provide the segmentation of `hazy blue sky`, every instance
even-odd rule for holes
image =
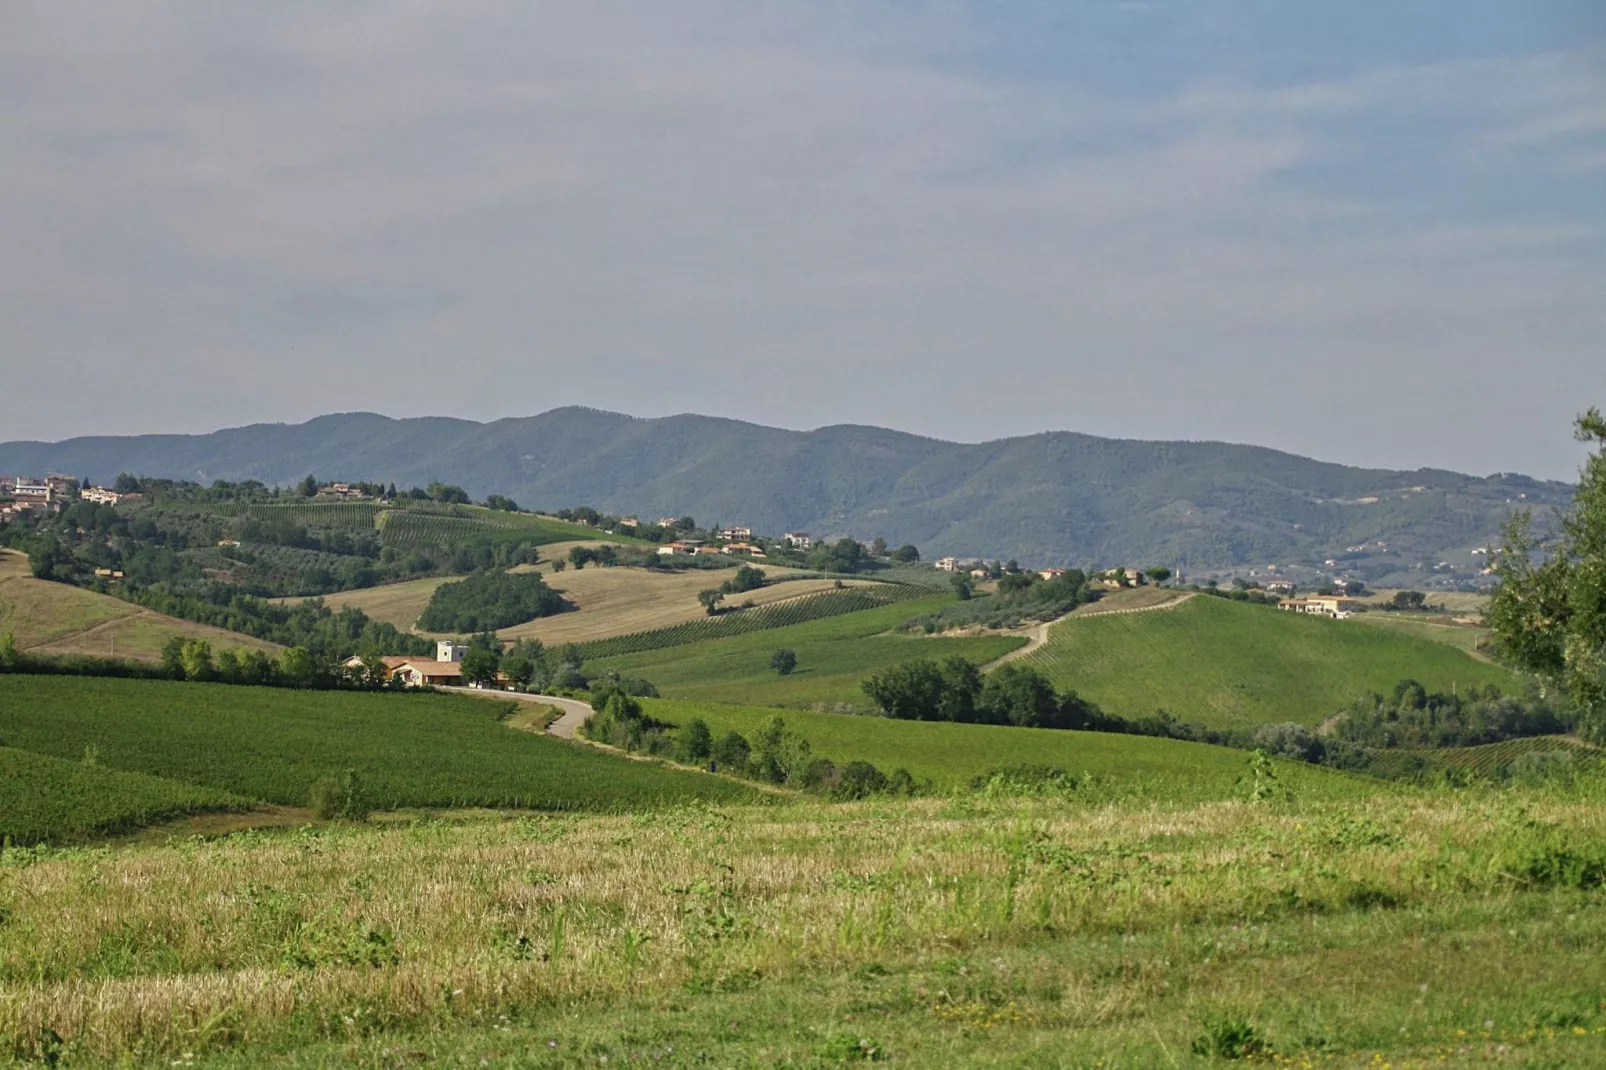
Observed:
[[[649,416],[691,410],[798,428],[857,421],[969,441],[1054,428],[1121,436],[1249,441],[1350,463],[1571,477],[1582,454],[1567,432],[1575,411],[1606,400],[1606,5],[1597,0],[1123,0],[450,0],[273,0],[9,0],[0,14],[0,440],[114,432],[187,431],[353,410],[495,418],[579,403]]]

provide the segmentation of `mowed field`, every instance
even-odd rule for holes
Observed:
[[[1483,613],[1490,599],[1489,594],[1439,591],[1425,591],[1427,603],[1434,606],[1443,605],[1449,613],[1470,616],[1478,616]],[[1367,605],[1380,605],[1390,602],[1400,589],[1377,589],[1366,595],[1360,596],[1355,600]]]
[[[0,549],[0,635],[12,634],[19,649],[34,654],[77,654],[149,660],[158,659],[162,648],[174,635],[208,640],[215,650],[256,648],[274,654],[281,649],[277,645],[238,633],[168,617],[93,591],[33,578],[26,554]]]
[[[543,618],[503,630],[500,634],[507,639],[535,637],[550,645],[600,639],[658,629],[703,619],[708,616],[696,597],[701,590],[717,586],[734,572],[694,570],[680,573],[660,573],[637,568],[589,568],[547,576],[550,586],[579,607],[577,611]],[[788,580],[748,592],[727,596],[727,604],[736,605],[749,601],[760,606],[834,589],[835,580],[811,578]],[[799,570],[760,566],[769,578],[778,579],[799,574]],[[874,586],[873,581],[843,580],[844,586]]]
[[[887,774],[900,767],[944,792],[968,786],[974,778],[1011,765],[1056,766],[1074,775],[1094,778],[1088,792],[1113,791],[1121,796],[1192,802],[1240,797],[1248,770],[1248,753],[1223,747],[1134,735],[933,722],[905,721],[873,716],[647,698],[643,705],[651,717],[680,727],[696,717],[706,721],[716,738],[734,730],[752,743],[777,715],[809,742],[814,752],[840,765],[853,760],[869,761]],[[1376,781],[1299,762],[1277,761],[1277,777],[1303,797],[1355,798],[1393,789]]]
[[[1314,726],[1366,690],[1388,692],[1401,678],[1414,678],[1433,691],[1493,684],[1508,692],[1520,692],[1520,680],[1501,668],[1474,658],[1448,644],[1350,620],[1327,620],[1200,595],[1184,604],[1147,612],[1069,618],[1050,627],[1047,644],[1020,660],[1113,713],[1132,719],[1163,709],[1180,719],[1225,729],[1288,721]]]
[[[953,595],[936,596],[753,633],[658,650],[588,660],[587,671],[592,674],[610,669],[651,681],[664,697],[745,705],[862,709],[873,708],[860,685],[866,675],[903,661],[959,655],[983,665],[1027,643],[1017,635],[987,635],[956,638],[916,636],[893,632],[907,620],[938,610],[954,601]],[[779,676],[768,664],[773,653],[783,647],[795,651],[799,666],[790,676]]]

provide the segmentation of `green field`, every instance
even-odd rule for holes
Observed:
[[[139,773],[125,772],[80,760],[76,761],[0,746],[0,839],[23,845],[45,840],[82,837],[110,833],[194,813],[241,808],[246,802],[226,793]]]
[[[598,529],[545,516],[492,510],[474,506],[436,506],[426,507],[401,507],[382,513],[379,522],[382,544],[402,552],[430,548],[454,548],[492,543],[522,543],[540,545],[573,540],[600,540],[626,544],[647,544],[634,536],[608,535]]]
[[[499,721],[509,707],[474,697],[298,691],[177,682],[68,677],[0,676],[0,738],[10,747],[76,760],[92,745],[105,768],[147,774],[276,804],[304,806],[315,781],[354,768],[372,804],[380,808],[489,806],[557,810],[616,810],[690,798],[728,801],[753,797],[750,790],[734,782],[623,759],[592,749],[510,729]]]
[[[1606,810],[1599,783],[1591,791],[1425,792],[1351,798],[1157,804],[1149,799],[981,797],[773,807],[686,807],[657,813],[513,820],[499,817],[259,833],[104,850],[31,853],[0,869],[0,1052],[34,1066],[395,1067],[944,1067],[1203,1068],[1236,1065],[1359,1070],[1475,1065],[1526,1069],[1606,1066]]]
[[[1480,645],[1488,640],[1491,634],[1490,630],[1480,626],[1449,623],[1442,618],[1435,620],[1420,616],[1409,616],[1392,613],[1372,611],[1353,615],[1351,621],[1453,646],[1473,656],[1483,658]]]
[[[1115,714],[1133,719],[1163,709],[1183,720],[1225,729],[1288,721],[1314,726],[1367,689],[1387,693],[1401,678],[1414,678],[1433,691],[1493,684],[1508,692],[1520,692],[1518,678],[1498,667],[1475,659],[1450,645],[1349,620],[1334,621],[1201,596],[1174,607],[1124,615],[1073,617],[1051,627],[1047,644],[1021,661],[1047,674],[1060,688],[1071,688]]]
[[[696,717],[708,723],[716,739],[728,731],[737,731],[751,742],[777,714],[812,745],[813,752],[841,765],[850,760],[866,760],[888,773],[901,766],[942,792],[965,787],[976,777],[1009,765],[1051,765],[1078,776],[1092,776],[1099,785],[1126,795],[1193,802],[1243,796],[1249,767],[1247,752],[1203,744],[1133,735],[934,722],[901,721],[874,716],[648,699],[643,702],[649,716],[679,726]],[[1279,783],[1303,797],[1358,797],[1389,789],[1383,783],[1297,762],[1278,762],[1275,767]]]
[[[905,660],[961,655],[982,664],[1020,647],[1026,640],[1013,636],[985,636],[961,638],[931,638],[887,633],[913,617],[932,612],[954,601],[952,595],[932,597],[746,635],[628,655],[586,661],[588,675],[612,669],[651,681],[665,697],[735,704],[868,709],[872,707],[859,685],[866,675]],[[772,653],[783,646],[797,652],[798,670],[783,678],[768,667]]]

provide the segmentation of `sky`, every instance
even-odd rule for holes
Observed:
[[[1266,0],[283,0],[9,0],[0,14],[0,396],[33,401],[0,406],[0,440],[212,429],[349,411],[496,419],[575,403],[648,417],[690,411],[794,428],[862,422],[967,442],[1056,429],[1121,437],[1243,441],[1352,464],[1573,478],[1584,452],[1569,434],[1575,413],[1606,400],[1606,5],[1594,0],[1374,0],[1339,5]]]

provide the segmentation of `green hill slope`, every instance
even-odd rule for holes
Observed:
[[[1075,775],[1092,774],[1105,788],[1169,801],[1198,801],[1242,797],[1248,764],[1247,753],[1222,747],[1141,736],[938,722],[899,721],[878,717],[664,700],[645,700],[649,715],[677,726],[699,717],[708,723],[716,738],[732,730],[751,740],[778,714],[811,744],[814,752],[838,763],[864,759],[886,772],[902,767],[942,789],[964,786],[974,777],[1010,764],[1056,765]],[[1300,763],[1277,762],[1278,782],[1301,797],[1353,797],[1387,789],[1378,782]]]
[[[866,675],[901,661],[959,655],[983,664],[1021,646],[1026,640],[1011,636],[932,638],[883,634],[916,616],[932,612],[955,600],[949,594],[737,636],[633,654],[587,660],[588,675],[612,669],[651,681],[665,697],[727,703],[797,707],[824,706],[872,709],[859,684]],[[798,669],[789,676],[779,676],[768,664],[773,653],[784,646],[798,654]]]
[[[1120,615],[1073,617],[1051,627],[1047,644],[1022,659],[1064,688],[1071,688],[1115,714],[1138,718],[1162,708],[1181,719],[1226,729],[1288,720],[1314,726],[1366,690],[1389,691],[1401,678],[1412,677],[1434,691],[1492,684],[1512,692],[1520,682],[1503,668],[1474,659],[1450,645],[1352,621],[1334,621],[1201,596],[1172,608]]]
[[[559,810],[614,810],[696,798],[725,801],[753,799],[751,789],[719,778],[657,767],[509,728],[499,722],[504,706],[474,697],[301,691],[161,681],[0,675],[0,735],[10,747],[76,760],[93,744],[103,767],[157,776],[281,805],[306,805],[313,782],[351,768],[359,774],[371,802],[380,808],[488,806]]]

